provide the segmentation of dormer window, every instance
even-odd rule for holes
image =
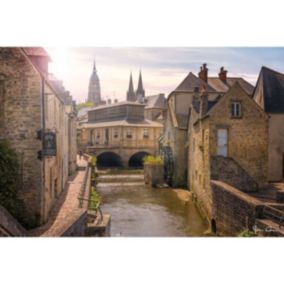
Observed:
[[[231,117],[234,118],[241,118],[242,116],[241,102],[232,102],[231,107]]]

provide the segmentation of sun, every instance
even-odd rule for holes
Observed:
[[[52,61],[49,64],[49,69],[50,73],[52,73],[56,76],[60,78],[69,77],[71,71],[74,70],[73,62],[71,54],[70,49],[66,47],[45,47],[48,52],[50,56]]]

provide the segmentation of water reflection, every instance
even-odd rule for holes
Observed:
[[[143,182],[143,176],[136,174],[136,178],[132,177],[128,178],[124,176],[120,179],[119,175],[101,175],[97,188],[101,195],[103,200],[102,208],[103,212],[111,214],[111,235],[114,236],[196,236],[202,236],[207,229],[207,225],[201,217],[195,206],[192,202],[183,203],[171,189],[158,189],[145,186]]]

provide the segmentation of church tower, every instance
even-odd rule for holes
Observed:
[[[143,103],[144,103],[145,97],[145,91],[143,87],[142,77],[141,70],[140,71],[138,85],[138,87],[136,91],[136,97],[138,101],[138,102]]]
[[[132,72],[130,75],[129,86],[127,93],[127,101],[136,101],[137,97],[136,99],[136,95],[134,91],[132,76]]]
[[[101,99],[100,84],[99,78],[97,74],[96,65],[94,60],[93,70],[92,74],[90,78],[89,84],[88,95],[88,102],[92,102],[98,105],[99,104],[101,103]]]

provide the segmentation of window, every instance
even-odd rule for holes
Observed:
[[[228,153],[228,130],[226,129],[218,129],[217,132],[217,155],[227,157]]]
[[[118,132],[117,128],[116,130],[115,128],[113,137],[116,139],[119,137]]]
[[[148,139],[149,137],[149,130],[146,128],[144,128],[143,131],[143,137],[144,139]]]
[[[239,102],[233,102],[231,105],[231,116],[234,118],[241,118],[242,115],[241,110],[241,103]]]
[[[127,129],[126,134],[126,138],[132,138],[132,133],[131,129]]]

